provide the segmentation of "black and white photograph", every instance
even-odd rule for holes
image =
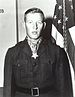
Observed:
[[[75,97],[75,0],[0,0],[0,97]]]

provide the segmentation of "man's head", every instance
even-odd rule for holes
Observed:
[[[24,17],[25,25],[26,29],[26,33],[29,38],[37,40],[35,39],[38,39],[40,37],[41,33],[45,27],[46,23],[44,21],[44,17],[45,19],[44,14],[45,13],[41,12],[43,11],[37,8],[32,8],[30,9],[29,9],[25,12]]]

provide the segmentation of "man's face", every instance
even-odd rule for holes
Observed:
[[[30,36],[31,39],[35,39],[35,40],[39,38],[42,30],[43,30],[44,24],[43,22],[43,18],[41,14],[39,13],[28,13],[26,16],[26,20],[25,24],[26,28],[26,32],[29,38]]]

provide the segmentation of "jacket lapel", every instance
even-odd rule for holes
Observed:
[[[46,40],[42,40],[42,41],[39,46],[38,52],[37,52],[39,56],[44,52],[47,46],[47,41]]]
[[[47,53],[47,57],[46,55],[47,59],[49,56],[50,63],[53,64],[55,57],[54,52],[53,54],[54,50],[53,52],[53,46],[50,41],[51,40],[43,40],[40,45],[38,51],[38,56],[40,56],[44,53]],[[50,46],[49,47],[49,45],[50,45]]]
[[[23,52],[29,56],[33,55],[32,54],[31,50],[26,39],[25,38],[24,42],[23,46],[24,44]]]

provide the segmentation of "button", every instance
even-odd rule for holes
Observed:
[[[19,68],[20,66],[20,64],[16,64],[18,65]]]
[[[37,64],[35,63],[32,65],[35,66]]]
[[[34,81],[34,83],[35,88],[38,84],[37,80],[35,83]]]

